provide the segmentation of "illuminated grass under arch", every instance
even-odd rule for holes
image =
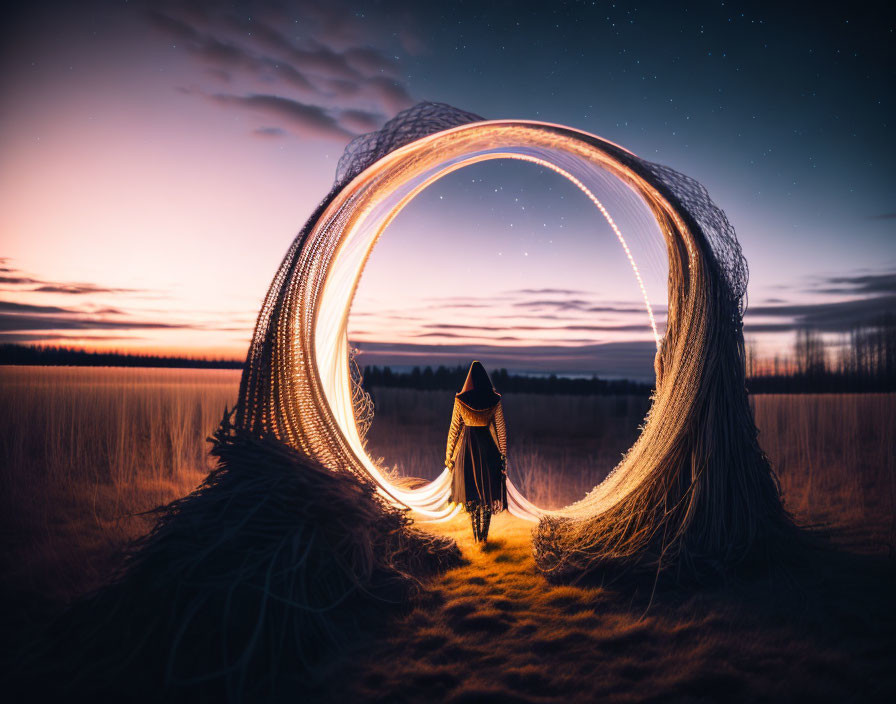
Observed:
[[[293,243],[272,284],[259,317],[241,387],[238,421],[248,431],[273,436],[327,466],[344,468],[371,477],[390,501],[411,508],[419,519],[442,520],[458,511],[448,503],[448,472],[415,490],[393,484],[366,455],[353,418],[346,327],[352,299],[371,249],[387,225],[418,192],[447,173],[479,161],[502,158],[520,159],[546,166],[571,180],[592,200],[614,229],[640,282],[639,272],[623,237],[588,184],[603,172],[614,175],[640,196],[655,218],[666,244],[669,261],[667,342],[660,348],[664,372],[640,438],[610,475],[584,498],[564,508],[547,512],[531,504],[509,483],[510,511],[521,518],[540,521],[535,544],[541,568],[556,575],[589,570],[603,562],[652,556],[655,561],[701,551],[727,559],[748,549],[763,531],[762,524],[785,522],[774,478],[756,441],[756,432],[743,385],[742,299],[745,292],[746,270],[733,231],[696,182],[646,161],[599,137],[560,125],[518,120],[475,121],[465,124],[428,134],[389,151],[334,188]]]

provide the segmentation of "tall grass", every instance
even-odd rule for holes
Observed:
[[[762,395],[750,397],[759,432],[759,440],[779,478],[787,507],[803,520],[842,525],[861,532],[875,541],[892,542],[896,539],[896,393],[874,393],[868,394]]]
[[[805,521],[833,523],[871,530],[876,540],[896,540],[896,394],[757,395],[751,398],[760,442],[780,480],[787,508]],[[508,475],[535,504],[554,509],[581,497],[607,476],[636,438],[649,401],[639,396],[560,396],[504,394],[508,433]],[[369,435],[368,450],[400,474],[433,478],[443,467],[445,442],[453,398],[450,393],[399,389],[375,389],[376,413]]]
[[[508,475],[534,503],[550,508],[561,507],[582,496],[602,480],[636,439],[640,424],[647,412],[649,399],[638,396],[576,396],[521,394],[504,394],[503,401],[508,431]],[[387,388],[375,388],[373,393],[376,412],[368,437],[368,453],[400,475],[432,479],[444,469],[445,448],[454,395],[445,392]]]
[[[129,517],[181,496],[197,485],[208,471],[206,438],[215,428],[225,405],[234,405],[238,389],[239,371],[105,368],[0,367],[0,481],[3,485],[2,506],[8,544],[3,548],[4,568],[20,582],[48,585],[53,593],[71,593],[93,585],[100,578],[101,566],[84,555],[102,555],[145,527],[144,522]]]
[[[0,471],[4,573],[20,587],[58,596],[74,594],[100,581],[109,551],[146,529],[146,522],[133,515],[186,494],[208,473],[206,437],[215,429],[225,406],[235,403],[240,372],[228,370],[118,369],[0,367]],[[896,394],[759,396],[752,398],[761,443],[780,478],[787,507],[805,520],[846,524],[877,539],[893,541],[896,530]],[[649,400],[635,396],[560,396],[504,394],[508,434],[508,474],[530,499],[549,508],[578,499],[605,477],[636,438]],[[368,452],[399,475],[432,478],[442,470],[453,396],[444,392],[374,388],[376,412],[368,437]]]

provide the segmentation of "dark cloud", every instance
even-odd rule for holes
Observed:
[[[419,338],[435,337],[444,338],[451,338],[470,339],[481,338],[490,340],[513,341],[522,341],[525,339],[519,337],[507,335],[503,336],[496,336],[492,334],[485,335],[465,334],[461,334],[449,332],[430,332],[426,333],[419,333],[413,336]]]
[[[223,83],[228,84],[232,82],[232,74],[229,72],[219,68],[207,68],[206,73],[210,76]]]
[[[534,325],[528,326],[513,325],[508,327],[514,331],[541,332],[576,331],[581,332],[648,332],[653,329],[647,324],[606,325],[580,324],[556,326],[538,326]],[[483,330],[482,326],[473,325],[432,323],[423,326],[428,329],[453,330],[468,330],[472,332]]]
[[[645,306],[641,303],[633,304],[614,302],[607,304],[595,304],[591,301],[581,298],[561,298],[555,299],[539,298],[516,301],[513,306],[525,308],[552,308],[556,310],[578,310],[589,313],[634,314],[645,314]],[[554,288],[526,289],[511,290],[507,292],[514,295],[541,296],[547,295],[572,296],[591,293],[583,290]],[[656,305],[651,307],[655,314],[663,314],[666,309],[666,305]]]
[[[549,313],[516,313],[511,316],[503,316],[504,319],[516,320],[521,318],[524,319],[551,320],[569,320],[568,316],[562,316],[557,314]]]
[[[237,68],[244,66],[254,70],[259,65],[255,58],[248,54],[240,47],[234,44],[211,37],[207,37],[194,49],[198,54],[210,62],[226,68]]]
[[[809,328],[824,332],[846,332],[858,326],[871,324],[883,314],[896,312],[896,294],[868,298],[854,299],[825,303],[778,305],[752,307],[747,311],[745,328],[750,332],[779,332],[804,328]],[[769,324],[753,322],[754,317],[783,317],[793,319],[788,323],[777,323]]]
[[[390,115],[414,104],[400,75],[397,59],[370,44],[370,26],[360,26],[355,38],[345,43],[350,34],[333,28],[344,26],[347,18],[354,21],[354,14],[338,4],[331,7],[303,6],[299,10],[304,16],[297,29],[303,36],[288,37],[274,26],[275,9],[260,7],[250,20],[237,15],[205,12],[189,12],[187,7],[177,12],[149,11],[148,16],[151,24],[207,64],[219,80],[230,82],[239,71],[273,85],[268,97],[296,103],[295,97],[285,94],[278,88],[297,89],[301,92],[301,104],[327,115],[333,115],[337,131],[326,130],[328,137],[338,133],[338,123],[344,125],[350,136],[378,128],[385,117],[371,108],[371,101]],[[296,118],[290,115],[279,115],[288,120]],[[321,136],[321,131],[311,131],[312,135]],[[324,129],[318,121],[317,130]]]
[[[318,137],[343,140],[354,137],[353,133],[347,131],[323,108],[276,95],[256,94],[245,96],[218,94],[212,98],[222,105],[237,106],[252,109],[266,115],[281,119],[292,128],[293,132],[306,137]]]
[[[541,299],[522,301],[513,303],[514,307],[531,308],[552,308],[558,310],[589,310],[590,302],[583,299],[567,299],[563,300]]]
[[[210,64],[212,68],[229,72],[242,68],[251,72],[258,72],[268,64],[265,57],[259,57],[234,41],[231,41],[214,36],[172,15],[156,11],[149,11],[148,16],[151,24],[203,60]]]
[[[861,270],[855,273],[830,275],[814,279],[803,291],[814,296],[820,294],[850,296],[845,299],[815,303],[789,304],[779,298],[768,298],[765,305],[748,307],[745,316],[745,331],[752,333],[791,332],[805,327],[823,332],[846,332],[856,327],[872,324],[884,314],[896,312],[896,272],[870,272]],[[788,321],[757,321],[756,318],[788,318]]]
[[[160,320],[143,320],[135,318],[115,307],[90,305],[73,308],[56,305],[45,305],[5,300],[0,300],[0,330],[7,338],[14,334],[34,333],[38,331],[95,330],[166,329],[196,328],[197,326]],[[94,293],[140,293],[139,289],[124,289],[98,286],[90,283],[53,284],[31,277],[19,276],[10,278],[26,279],[29,284],[39,283],[40,287],[28,289],[16,289],[17,292],[38,293],[52,293],[78,296]],[[53,337],[49,332],[40,332],[40,339],[49,339]],[[111,320],[104,316],[115,316]]]
[[[562,329],[573,331],[615,332],[651,332],[652,328],[648,323],[642,324],[606,325],[564,325]]]
[[[577,295],[589,293],[587,292],[589,291],[573,289],[549,288],[524,288],[506,291],[510,294],[523,294],[546,295],[552,294],[561,295]]]
[[[458,308],[489,308],[494,307],[490,304],[478,303],[455,303],[445,307]],[[442,308],[442,306],[432,305],[431,308]]]
[[[300,70],[328,78],[333,78],[357,80],[362,77],[355,69],[350,66],[345,55],[319,43],[314,49],[305,49],[293,47],[288,53],[288,57],[296,66]]]
[[[253,37],[262,46],[274,52],[288,52],[293,48],[293,44],[279,31],[272,27],[268,23],[256,21],[251,23],[237,22],[234,22],[234,28],[242,32],[250,28]]]
[[[481,326],[458,324],[448,324],[432,323],[424,325],[425,328],[452,330],[482,330]]]
[[[798,329],[805,328],[805,325],[798,325],[794,323],[755,323],[745,322],[744,327],[745,334],[787,333],[795,332]]]
[[[364,87],[379,100],[386,110],[395,113],[409,107],[415,103],[414,99],[410,96],[405,86],[393,78],[379,76],[365,79],[363,83]]]
[[[21,313],[44,314],[54,314],[61,313],[66,314],[76,312],[69,309],[56,306],[44,306],[20,303],[16,302],[0,300],[0,312]]]
[[[0,276],[0,284],[33,287],[28,289],[18,288],[4,290],[11,291],[34,293],[47,293],[71,295],[100,294],[145,293],[145,290],[137,289],[106,287],[90,283],[78,282],[51,282],[34,277],[14,268],[4,267],[4,271],[10,276]]]
[[[286,131],[278,127],[260,127],[252,132],[257,136],[269,138],[272,137],[282,137],[287,135]]]
[[[592,292],[574,289],[550,288],[525,288],[505,292],[512,298],[520,299],[513,303],[514,307],[529,308],[550,308],[562,310],[578,309],[583,312],[598,313],[645,313],[645,308],[642,303],[634,303],[614,301],[607,303],[600,303],[580,297],[584,294],[592,296]],[[653,306],[654,311],[665,311],[665,305]],[[550,299],[546,296],[558,296]]]
[[[656,350],[654,342],[619,342],[571,346],[549,345],[519,346],[502,346],[482,344],[370,343],[352,343],[362,351],[359,357],[360,364],[423,365],[444,365],[468,364],[471,359],[478,359],[488,367],[505,367],[516,372],[546,371],[594,374],[605,377],[619,377],[649,381],[653,379],[653,361]]]
[[[264,59],[256,64],[255,69],[268,78],[278,78],[291,85],[311,94],[319,92],[318,90],[306,76],[294,67],[287,63],[280,62],[269,59]]]
[[[269,82],[279,80],[293,88],[298,88],[308,97],[319,95],[321,91],[305,73],[306,66],[312,73],[323,69],[326,75],[333,73],[343,78],[358,79],[362,76],[350,68],[346,58],[324,48],[307,51],[296,49],[276,31],[260,23],[251,23],[251,35],[257,39],[262,38],[265,45],[287,50],[292,60],[284,58],[276,58],[255,52],[233,39],[223,39],[201,30],[169,15],[155,12],[150,14],[150,20],[158,28],[179,39],[194,54],[211,65],[211,70],[221,71],[227,83],[232,79],[234,71],[242,70]]]
[[[827,278],[815,292],[828,293],[847,293],[855,295],[868,294],[896,294],[896,271],[887,273],[865,274],[846,276],[832,276]]]
[[[625,313],[646,314],[646,308],[644,304],[629,306],[595,306],[587,308],[587,312],[604,313]],[[663,305],[653,305],[652,303],[651,308],[654,314],[658,316],[664,316],[667,311],[667,306]]]
[[[69,284],[61,283],[56,284],[44,284],[30,291],[36,292],[53,293],[73,295],[120,293],[139,293],[139,289],[115,288],[105,287],[87,283],[73,283]]]
[[[326,93],[329,97],[335,97],[352,98],[361,94],[361,86],[359,82],[353,80],[339,79],[326,79],[322,84]]]
[[[0,332],[10,332],[48,330],[102,330],[157,329],[185,329],[195,327],[191,325],[156,321],[126,320],[106,320],[69,312],[64,315],[36,315],[9,313],[0,313]]]
[[[357,134],[369,132],[377,129],[382,125],[385,120],[383,115],[360,110],[345,110],[340,113],[339,119],[341,124],[349,130]]]

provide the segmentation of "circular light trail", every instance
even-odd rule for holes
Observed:
[[[357,286],[373,246],[386,227],[415,196],[438,179],[465,166],[491,159],[518,159],[541,165],[567,178],[586,194],[606,219],[625,252],[640,287],[657,345],[660,337],[639,269],[620,229],[594,191],[608,172],[620,179],[646,201],[667,239],[673,229],[682,234],[686,251],[693,253],[694,245],[681,218],[657,190],[631,164],[640,160],[624,149],[592,135],[558,125],[524,121],[484,121],[460,126],[419,139],[384,156],[342,187],[319,214],[301,242],[295,242],[278,274],[279,287],[286,287],[273,321],[278,331],[271,356],[275,391],[267,397],[262,422],[277,436],[328,466],[341,465],[370,476],[389,501],[411,508],[422,520],[445,520],[460,510],[449,502],[450,474],[446,468],[434,481],[415,489],[397,485],[368,457],[354,419],[347,333],[348,316]],[[550,512],[533,505],[508,481],[509,509],[516,516],[533,521],[546,514],[567,515],[576,512],[576,505]],[[614,473],[606,481],[612,486]]]
[[[657,347],[660,341],[652,308],[638,267],[621,231],[603,204],[580,179],[553,163],[532,155],[509,153],[491,153],[486,157],[471,157],[467,160],[455,162],[427,176],[423,182],[415,185],[408,195],[395,202],[395,191],[387,191],[383,199],[384,208],[370,208],[342,233],[342,246],[332,263],[320,298],[315,330],[316,352],[321,383],[331,408],[347,441],[369,475],[373,477],[385,494],[395,502],[410,507],[431,520],[450,518],[460,510],[459,506],[447,506],[450,489],[450,472],[446,469],[430,484],[415,490],[401,489],[388,480],[367,454],[354,422],[351,384],[344,371],[343,360],[348,358],[347,321],[353,295],[368,255],[383,230],[419,192],[452,171],[485,159],[509,158],[535,163],[562,175],[583,191],[605,218],[624,250],[639,286]],[[519,517],[534,521],[544,512],[525,499],[512,482],[508,480],[509,511]],[[333,364],[319,364],[323,360],[331,360]]]
[[[340,160],[336,184],[293,241],[272,282],[261,308],[241,380],[236,426],[243,433],[276,439],[333,471],[348,471],[372,481],[390,502],[411,508],[418,519],[445,520],[460,509],[448,503],[449,472],[415,490],[390,479],[367,457],[354,415],[346,324],[352,300],[371,249],[391,220],[423,188],[447,173],[479,161],[502,158],[525,159],[559,172],[584,191],[609,222],[639,276],[623,235],[594,193],[599,183],[625,186],[649,209],[665,245],[668,264],[666,334],[657,350],[660,374],[649,412],[637,440],[610,474],[581,500],[551,512],[533,505],[509,482],[509,506],[514,515],[539,522],[532,539],[537,567],[552,579],[560,580],[613,570],[646,569],[655,574],[667,568],[696,576],[738,564],[758,546],[776,546],[793,538],[793,525],[782,506],[774,473],[761,449],[746,389],[743,317],[748,271],[734,229],[700,183],[663,165],[651,163],[599,137],[559,125],[525,121],[488,121],[440,103],[421,103],[397,115],[379,131],[353,140]]]

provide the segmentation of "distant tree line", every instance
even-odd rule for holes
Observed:
[[[647,395],[652,391],[653,385],[624,379],[618,380],[607,380],[593,376],[589,378],[575,378],[559,377],[554,374],[547,376],[534,376],[511,374],[504,367],[489,372],[493,384],[499,392],[575,395],[615,395],[622,394]],[[454,367],[439,366],[434,369],[430,366],[422,368],[418,366],[406,372],[393,371],[390,367],[365,366],[363,370],[363,387],[368,390],[374,387],[386,387],[431,390],[444,390],[459,391],[468,373],[468,367],[459,365]]]
[[[175,368],[240,369],[244,366],[242,361],[221,359],[202,359],[144,354],[91,351],[60,347],[38,346],[30,346],[14,344],[1,344],[0,349],[0,365],[84,366],[147,367]]]
[[[815,330],[805,329],[798,331],[791,355],[760,360],[747,349],[747,388],[750,393],[791,393],[896,392],[896,315],[888,313],[870,323],[853,328],[834,345]],[[59,347],[0,344],[0,365],[31,365],[241,369],[244,363],[238,360],[194,358],[92,351]],[[499,391],[506,392],[581,395],[650,394],[653,384],[622,379],[576,378],[512,374],[502,367],[491,372],[492,381]],[[409,371],[398,371],[386,366],[366,366],[363,370],[364,388],[385,387],[433,390],[460,390],[468,370],[466,366],[442,367],[415,367]]]
[[[244,362],[224,359],[202,359],[116,352],[103,352],[59,347],[0,344],[0,365],[153,367],[170,368],[241,369]],[[536,377],[509,373],[507,369],[501,368],[490,373],[493,384],[502,392],[583,395],[608,395],[623,394],[648,395],[653,385],[629,380],[607,380],[593,376],[589,378],[567,378],[554,375]],[[386,366],[364,366],[362,386],[368,390],[373,387],[386,387],[428,390],[460,390],[469,368],[459,365],[455,367],[415,367],[409,371],[398,371]]]
[[[792,357],[775,357],[770,360],[758,360],[748,353],[748,391],[755,393],[793,393],[888,392],[896,391],[896,314],[885,314],[868,324],[857,326],[844,335],[839,344],[828,344],[817,330],[808,329],[798,330]]]

